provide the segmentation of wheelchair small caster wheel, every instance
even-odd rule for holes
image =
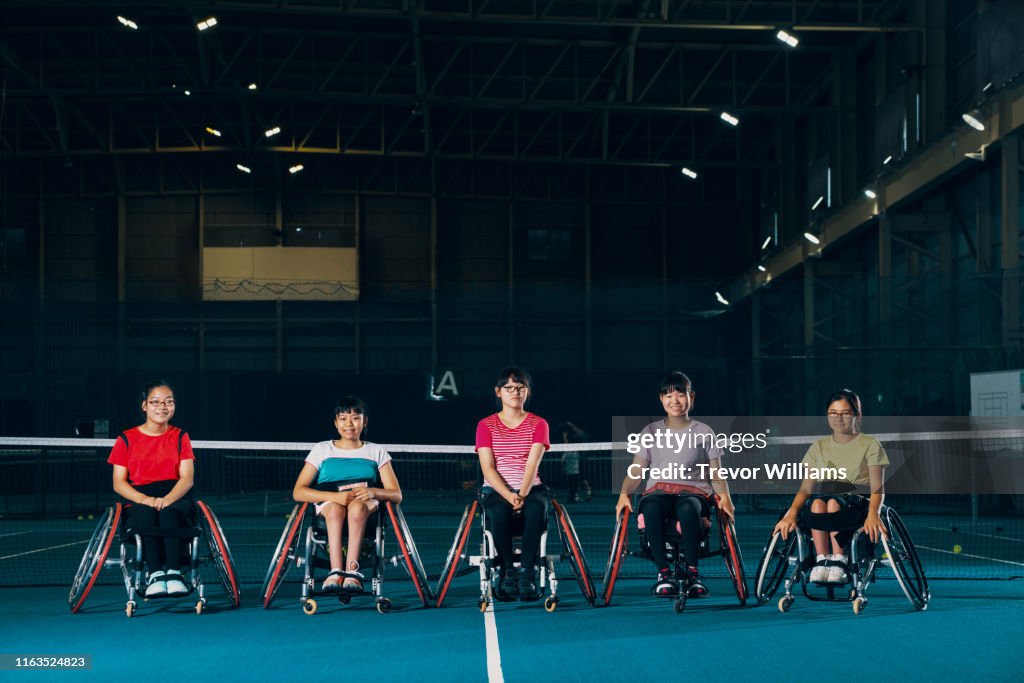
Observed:
[[[490,603],[486,598],[481,598],[478,602],[478,606],[481,613],[485,613],[487,610]]]
[[[135,611],[136,603],[132,602],[127,602],[125,609],[125,613],[128,618],[132,617]]]
[[[392,603],[390,599],[386,598],[383,598],[377,601],[376,606],[377,611],[381,614],[386,614],[392,612]]]
[[[559,598],[550,596],[544,600],[544,607],[546,611],[550,613],[556,610],[559,602]]]
[[[850,589],[849,594],[848,596],[851,601],[855,600],[857,597],[857,590],[855,587]]]
[[[778,603],[778,607],[779,611],[785,613],[789,611],[791,607],[793,602],[793,598],[787,596],[781,598]]]
[[[206,601],[200,598],[195,604],[195,611],[197,615],[201,615],[203,612],[205,607]]]
[[[318,606],[317,602],[313,599],[308,599],[302,604],[303,612],[307,615],[313,615],[317,612]]]
[[[861,614],[866,606],[867,602],[866,598],[862,597],[858,597],[852,601],[852,605],[854,614],[857,615]]]
[[[674,602],[674,610],[677,614],[681,613],[685,610],[686,602],[686,598],[681,596],[677,598]]]
[[[339,602],[344,605],[348,605],[351,601],[351,595],[344,593],[340,593],[338,597]]]

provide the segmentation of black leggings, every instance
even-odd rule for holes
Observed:
[[[514,513],[511,505],[495,491],[487,494],[483,501],[490,529],[496,548],[500,565],[504,568],[512,567],[514,554],[513,545],[513,532],[514,514],[521,514],[523,519],[522,551],[521,566],[528,570],[535,567],[539,552],[541,536],[546,529],[547,512],[549,504],[546,486],[535,486],[531,490],[520,513]]]
[[[665,543],[665,523],[670,520],[677,520],[680,524],[682,533],[680,546],[688,566],[694,567],[698,565],[700,543],[702,528],[702,517],[708,516],[710,512],[706,499],[695,495],[685,494],[678,495],[662,494],[650,494],[642,497],[639,507],[639,513],[644,515],[646,533],[650,544],[652,559],[659,571],[668,567]]]
[[[814,495],[808,500],[799,517],[799,522],[808,528],[836,532],[836,542],[846,553],[854,534],[863,524],[867,517],[869,505],[869,500],[859,495]],[[834,513],[811,513],[811,507],[814,501],[819,499],[825,501],[827,507],[828,501],[834,499],[840,504],[840,510]]]
[[[187,497],[181,499],[159,511],[149,506],[141,504],[132,504],[127,507],[126,512],[127,527],[134,530],[152,528],[186,529],[193,525],[195,508],[191,500]],[[143,557],[150,572],[159,570],[174,569],[180,570],[183,545],[187,539],[172,536],[160,537],[142,535]],[[163,481],[134,487],[140,492],[148,496],[162,497],[172,490],[177,481]]]

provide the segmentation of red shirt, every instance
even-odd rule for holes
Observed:
[[[526,417],[520,425],[513,429],[505,425],[495,413],[479,421],[476,433],[476,450],[483,447],[492,448],[496,468],[509,487],[517,490],[521,488],[529,453],[534,443],[541,443],[546,449],[550,446],[549,439],[549,427],[547,421],[531,413],[527,413]],[[539,476],[535,474],[532,485],[540,484]],[[486,485],[495,488],[494,483],[484,481]]]
[[[143,433],[137,427],[124,432],[130,446],[126,446],[123,439],[118,437],[108,459],[109,464],[127,467],[129,482],[135,486],[143,485],[159,481],[175,481],[179,479],[179,466],[181,461],[195,459],[188,435],[183,433],[176,427],[171,427],[164,433],[158,436],[151,436]],[[180,449],[179,454],[179,434],[181,434]]]

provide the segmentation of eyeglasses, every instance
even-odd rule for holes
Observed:
[[[172,398],[164,400],[156,400],[156,399],[147,401],[148,405],[153,408],[164,407],[169,408],[173,408],[175,405],[175,400]]]
[[[826,414],[829,419],[847,419],[853,417],[854,413],[850,411],[845,411],[839,412],[831,411]]]
[[[521,394],[527,392],[529,389],[529,387],[522,385],[506,385],[501,387],[506,393],[511,394]]]

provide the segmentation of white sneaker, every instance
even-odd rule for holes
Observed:
[[[831,555],[832,565],[828,568],[827,583],[834,584],[846,584],[848,580],[847,566],[848,560],[847,556],[841,555]]]
[[[167,593],[167,584],[165,580],[166,573],[162,571],[158,571],[150,574],[148,578],[148,582],[145,591],[145,598],[165,596]]]
[[[166,593],[170,596],[178,596],[187,594],[190,591],[183,581],[181,572],[178,570],[168,570],[165,575],[166,579]]]
[[[818,560],[811,570],[808,578],[811,583],[824,583],[828,581],[829,569],[830,569],[826,564],[826,560],[824,557]]]

